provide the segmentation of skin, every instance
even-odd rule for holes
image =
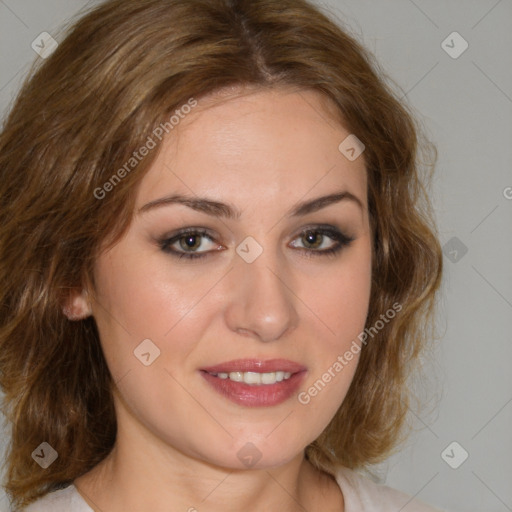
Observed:
[[[95,317],[104,353],[115,382],[114,393],[119,435],[111,455],[74,483],[93,510],[114,512],[128,510],[181,511],[343,510],[343,495],[333,479],[304,460],[304,449],[325,429],[346,395],[357,365],[358,354],[305,406],[294,396],[277,406],[249,408],[235,404],[216,392],[199,373],[200,368],[239,358],[290,359],[308,367],[300,392],[308,389],[345,353],[363,329],[368,310],[371,280],[371,241],[367,205],[364,157],[349,162],[337,148],[350,133],[327,114],[323,98],[315,92],[278,89],[231,92],[206,98],[172,131],[138,189],[134,219],[122,239],[97,259],[95,269],[96,288],[71,297],[66,314]],[[205,197],[233,205],[241,211],[240,219],[219,218],[176,203],[137,213],[146,203],[176,193]],[[158,241],[185,227],[206,228],[214,234],[214,241],[199,237],[197,251],[212,251],[205,259],[181,260],[163,251]],[[321,223],[334,226],[355,239],[334,256],[309,254],[337,244],[328,235],[310,243],[300,232]],[[361,201],[343,200],[298,218],[286,217],[296,203],[334,193],[347,190]],[[146,367],[132,353],[143,339],[150,339],[160,349],[160,356]],[[235,250],[247,236],[253,237],[264,250],[254,262],[246,263]],[[248,441],[254,444],[262,456],[256,465],[248,469],[236,455]],[[183,251],[184,244],[173,243],[173,248]]]

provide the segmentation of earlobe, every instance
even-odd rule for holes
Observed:
[[[92,310],[87,291],[83,290],[80,292],[72,292],[63,305],[62,310],[65,316],[71,321],[76,321],[84,319],[92,315]]]

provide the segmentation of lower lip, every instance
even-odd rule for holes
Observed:
[[[202,375],[211,386],[218,392],[236,404],[251,407],[256,407],[275,406],[287,400],[297,392],[305,376],[306,370],[291,374],[290,378],[274,384],[254,385],[250,385],[243,382],[236,382],[228,378],[224,379],[214,376],[204,371],[200,371]]]

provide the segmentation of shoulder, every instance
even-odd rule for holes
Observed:
[[[20,511],[21,512],[93,512],[77,491],[75,486],[72,484],[65,488],[52,492],[39,499]]]
[[[388,486],[374,482],[368,477],[359,472],[342,467],[338,467],[334,475],[337,482],[343,494],[345,502],[345,512],[358,512],[363,509],[366,512],[387,512],[393,510],[401,510],[404,512],[441,512],[441,511],[423,503],[419,500]]]

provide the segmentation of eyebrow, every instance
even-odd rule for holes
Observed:
[[[232,205],[201,197],[194,197],[177,194],[173,195],[154,200],[144,205],[138,210],[138,214],[145,213],[160,207],[176,204],[181,204],[197,211],[202,212],[215,217],[221,217],[229,219],[239,219],[242,212]],[[303,216],[307,214],[315,212],[328,206],[343,201],[349,201],[355,203],[364,211],[364,206],[359,198],[353,194],[347,191],[340,191],[335,193],[300,202],[293,207],[287,215],[291,217]]]

